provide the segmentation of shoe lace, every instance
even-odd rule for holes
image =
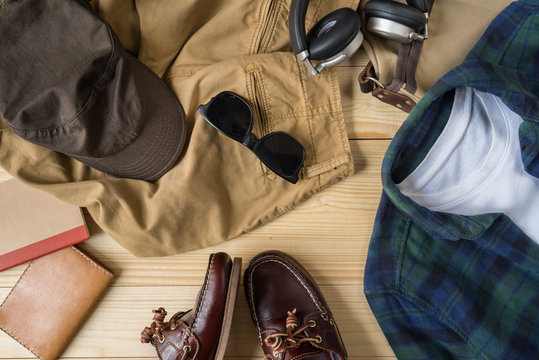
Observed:
[[[163,328],[170,324],[170,330],[174,330],[181,322],[184,326],[186,324],[180,319],[187,312],[178,312],[172,316],[168,322],[164,321],[167,314],[166,310],[162,306],[158,309],[153,311],[154,315],[153,317],[153,321],[149,327],[145,327],[141,334],[141,343],[151,343],[155,345],[157,340],[159,343],[163,343],[165,341],[165,337],[162,331]],[[184,357],[191,351],[191,347],[189,345],[185,345],[183,349]]]
[[[290,349],[299,347],[303,343],[319,344],[323,341],[320,336],[313,337],[315,338],[300,335],[308,328],[316,327],[316,323],[314,320],[310,320],[309,322],[298,327],[298,318],[296,315],[296,309],[287,312],[286,325],[287,333],[273,333],[267,336],[264,341],[267,345],[272,347],[274,357]]]

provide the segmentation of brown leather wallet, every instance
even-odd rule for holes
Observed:
[[[94,304],[111,280],[113,276],[110,272],[99,265],[75,247],[67,247],[31,262],[10,293],[0,307],[0,329],[31,351],[34,355],[43,360],[52,360],[58,358]]]

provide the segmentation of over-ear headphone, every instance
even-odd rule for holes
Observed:
[[[312,76],[318,74],[325,68],[337,65],[347,59],[358,50],[363,40],[363,35],[360,30],[361,23],[359,15],[353,10],[349,8],[341,8],[323,17],[306,35],[305,22],[307,10],[309,4],[309,0],[292,0],[289,21],[289,27],[292,49],[302,63],[303,62]],[[322,60],[315,68],[310,60]]]
[[[368,18],[367,25],[367,30],[382,37],[397,41],[401,43],[408,43],[414,40],[423,40],[428,38],[427,24],[428,20],[428,7],[427,0],[406,0],[408,5],[390,0],[371,0],[366,4],[364,9],[366,17]]]

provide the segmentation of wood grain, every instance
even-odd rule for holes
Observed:
[[[391,139],[407,116],[403,111],[382,102],[370,94],[365,94],[361,92],[357,79],[361,70],[354,67],[338,67],[337,72],[340,84],[343,110],[347,132],[350,139]]]
[[[380,175],[381,161],[389,141],[363,140],[352,140],[351,144],[356,165],[356,173],[351,177],[314,196],[299,207],[268,224],[238,238],[215,247],[164,258],[149,258],[137,259],[112,240],[88,219],[92,235],[91,239],[80,245],[84,250],[97,259],[118,276],[115,286],[148,285],[196,285],[201,283],[209,253],[217,251],[225,251],[234,256],[242,257],[246,263],[261,250],[276,249],[287,252],[296,257],[311,270],[321,284],[356,284],[361,280],[373,223],[381,192]],[[0,273],[0,286],[12,286],[24,270],[25,264]]]
[[[244,360],[253,359],[252,356],[246,357],[234,357],[226,356],[226,360]],[[393,360],[396,358],[393,356],[388,357],[384,356],[374,356],[370,359],[381,360]],[[129,360],[138,360],[157,359],[153,356],[151,357],[130,357]],[[364,360],[366,357],[350,356],[347,358],[350,360]],[[106,360],[125,360],[128,358],[122,357],[107,357]],[[82,358],[70,357],[65,357],[63,356],[57,359],[62,360],[80,359]],[[3,358],[3,360],[15,360],[24,359],[21,357],[16,358]],[[29,355],[28,359],[35,359],[35,357],[30,357]],[[258,359],[260,357],[254,357]]]
[[[289,253],[297,258],[315,278],[320,285],[337,319],[350,355],[359,358],[373,358],[391,356],[392,352],[369,309],[361,290],[363,273],[371,230],[381,191],[379,176],[381,161],[389,140],[351,140],[356,166],[355,175],[314,196],[301,206],[273,222],[239,238],[216,247],[165,258],[136,259],[92,224],[93,237],[80,246],[118,275],[115,281],[65,353],[67,358],[153,357],[153,348],[138,343],[138,334],[151,318],[151,309],[164,305],[170,312],[191,307],[204,275],[209,252],[224,251],[243,258],[244,265],[257,253],[266,249],[278,249]],[[258,357],[260,352],[245,301],[240,293],[233,329],[227,355],[244,359]],[[0,358],[27,358],[32,355],[5,334],[0,339]],[[0,298],[5,297],[27,265],[22,265],[0,273]]]
[[[345,122],[354,156],[356,170],[353,176],[314,196],[299,207],[270,223],[238,238],[211,248],[164,258],[135,258],[107,235],[88,217],[92,238],[79,246],[115,273],[116,278],[70,345],[61,359],[123,359],[140,360],[157,358],[151,346],[139,342],[140,331],[151,322],[151,309],[163,306],[171,313],[191,308],[204,277],[208,257],[211,252],[222,251],[243,259],[244,266],[258,252],[269,249],[279,249],[297,258],[318,282],[337,320],[351,359],[372,359],[387,360],[395,358],[372,313],[362,292],[364,269],[371,232],[381,192],[380,173],[381,162],[389,141],[405,118],[406,114],[360,91],[356,77],[368,61],[365,53],[361,51],[350,60],[340,65],[336,70],[340,81]],[[242,291],[240,291],[227,353],[227,359],[243,360],[261,358],[261,352]],[[0,332],[0,360],[35,359],[31,353],[5,334]],[[0,273],[0,299],[5,297],[28,265],[24,264]],[[0,182],[9,179],[10,175],[0,169]]]
[[[155,350],[150,346],[139,342],[141,330],[151,322],[152,309],[162,306],[171,313],[191,308],[200,286],[142,286],[122,287],[112,286],[108,290],[66,351],[63,356],[79,358],[126,357],[155,357]],[[323,285],[321,289],[333,312],[350,355],[369,358],[377,356],[391,356],[392,354],[362,294],[361,283],[353,285]],[[226,355],[233,357],[258,357],[262,354],[243,293],[240,291],[236,305],[232,328]],[[28,351],[3,333],[0,337],[1,351],[0,358],[28,357]],[[0,297],[5,297],[10,289],[3,287],[0,291]]]

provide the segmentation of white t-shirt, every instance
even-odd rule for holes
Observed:
[[[454,104],[446,126],[425,158],[413,172],[397,186],[400,192],[417,203],[433,211],[465,215],[476,215],[490,213],[504,213],[525,233],[539,244],[539,179],[527,173],[522,162],[518,131],[522,119],[505,105],[497,96],[465,87],[460,87],[455,90]]]

